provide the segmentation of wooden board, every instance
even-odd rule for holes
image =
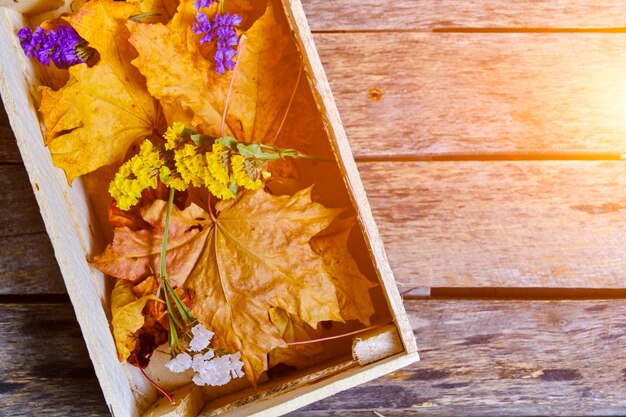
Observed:
[[[0,105],[0,163],[21,163],[21,159],[6,113],[4,105]]]
[[[67,292],[59,270],[48,235],[44,233],[6,237],[0,237],[0,295],[51,294],[62,294]],[[32,206],[31,211],[37,210]]]
[[[623,382],[626,356],[623,346],[626,334],[626,302],[622,300],[599,301],[496,301],[433,300],[405,302],[422,354],[422,361],[398,372],[314,404],[290,417],[337,416],[374,416],[371,410],[378,410],[384,417],[411,415],[525,415],[623,415],[626,404],[626,386]]]
[[[626,286],[626,216],[626,161],[528,161],[494,162],[394,162],[360,163],[359,167],[397,282],[401,287],[565,287],[622,288]]]
[[[479,34],[405,33],[344,33],[316,35],[315,40],[332,88],[354,154],[357,159],[451,157],[469,155],[480,159],[481,155],[553,155],[618,155],[626,153],[626,78],[623,70],[626,66],[626,34]],[[13,163],[16,159],[15,147],[0,139],[0,161]]]
[[[414,287],[516,287],[625,288],[626,261],[623,255],[626,250],[626,161],[522,161],[456,162],[361,162],[359,169],[398,284],[404,290]],[[0,240],[0,273],[3,278],[0,293],[42,293],[63,291],[47,235],[24,233]],[[19,220],[14,229],[31,228],[30,219],[39,219],[38,209],[30,195],[20,207]],[[20,167],[2,167],[0,171],[0,184],[4,175],[19,184]],[[11,205],[0,204],[0,219],[16,216]],[[21,195],[31,193],[25,184]],[[36,255],[25,257],[29,250]]]
[[[72,308],[70,305],[31,304],[27,305],[3,304],[0,308],[0,335],[4,341],[0,346],[0,415],[5,417],[42,415],[58,417],[65,416],[104,416],[109,414]]]
[[[303,5],[313,31],[341,31],[356,30],[379,31],[395,31],[428,30],[444,28],[571,28],[622,27],[626,26],[626,17],[624,13],[624,3],[620,0],[605,0],[600,3],[587,0],[538,0],[528,1],[492,0],[469,1],[449,0],[409,0],[397,1],[391,4],[372,0],[303,0]]]
[[[554,301],[528,301],[408,300],[405,304],[422,352],[422,361],[400,371],[316,403],[289,416],[293,417],[350,416],[376,417],[371,410],[378,410],[384,417],[411,415],[622,415],[626,405],[626,386],[623,382],[626,359],[623,342],[626,338],[626,300]],[[46,410],[45,416],[108,415],[70,306],[66,305],[1,305],[0,335],[11,342],[0,345],[0,367],[2,374],[0,397],[0,416],[30,416],[34,410]]]
[[[315,39],[352,148],[356,158],[422,158],[434,155],[441,156],[498,154],[541,155],[626,153],[626,53],[626,34],[518,34],[412,33],[339,33],[316,35]]]

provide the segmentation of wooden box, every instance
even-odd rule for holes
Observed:
[[[38,97],[37,87],[40,83],[40,69],[22,52],[16,32],[33,21],[42,21],[37,15],[55,13],[54,7],[70,7],[61,3],[42,1],[24,2],[0,1],[0,64],[0,91],[49,235],[97,375],[112,415],[118,417],[142,415],[157,398],[156,390],[146,383],[136,368],[118,361],[109,323],[108,299],[110,290],[102,273],[91,266],[87,259],[103,246],[92,204],[80,179],[70,187],[62,170],[53,166],[42,136],[43,125],[39,121],[36,108]],[[250,388],[207,403],[201,415],[246,416],[271,416],[280,415],[343,390],[378,377],[419,360],[414,337],[391,271],[325,75],[300,3],[296,0],[282,0],[284,11],[303,59],[308,86],[322,118],[328,143],[324,144],[337,160],[336,168],[324,174],[324,180],[340,189],[338,193],[345,196],[357,214],[365,256],[361,261],[367,263],[381,284],[377,310],[384,310],[393,323],[381,330],[397,341],[398,350],[385,352],[382,346],[384,357],[362,366],[348,355],[335,358],[319,366],[278,378],[271,378],[254,390]],[[337,178],[329,180],[328,174]]]

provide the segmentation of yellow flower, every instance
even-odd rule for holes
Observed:
[[[189,187],[176,171],[173,171],[168,167],[164,165],[160,168],[159,177],[162,183],[168,187],[180,191],[186,190]]]
[[[139,153],[131,158],[120,167],[109,187],[109,192],[116,201],[117,206],[123,210],[128,210],[138,202],[141,195],[142,191],[148,188],[156,188],[157,184],[157,174],[164,163],[158,151],[148,139],[141,145]]]
[[[178,122],[174,122],[171,127],[169,127],[163,136],[166,140],[165,149],[167,150],[171,150],[178,146],[178,145],[184,141],[184,139],[182,135],[185,128],[184,124]]]
[[[208,152],[206,155],[206,160],[209,171],[213,178],[223,185],[228,185],[230,180],[228,166],[228,154],[224,152],[227,148],[218,143],[213,143],[212,152]]]
[[[196,146],[191,144],[186,144],[183,148],[175,150],[174,156],[176,169],[183,181],[188,184],[198,187],[205,185],[205,178],[208,173],[205,159],[203,156],[196,153]]]
[[[240,155],[235,155],[231,157],[231,162],[233,173],[233,179],[236,184],[250,190],[255,190],[262,187],[261,175],[265,177],[264,171],[255,166],[250,162],[246,161],[246,158]]]

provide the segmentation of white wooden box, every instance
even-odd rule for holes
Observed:
[[[35,105],[37,101],[38,69],[22,52],[17,35],[18,29],[29,24],[29,16],[48,12],[63,3],[40,1],[19,2],[0,0],[0,24],[0,91],[46,226],[97,375],[110,410],[115,417],[140,416],[157,398],[156,390],[146,383],[136,368],[118,362],[114,343],[109,324],[108,293],[104,275],[89,264],[87,258],[103,246],[88,195],[79,179],[69,187],[63,171],[53,166],[42,136],[43,125],[39,121]],[[281,0],[304,61],[304,68],[313,97],[324,120],[329,146],[338,161],[338,183],[357,213],[370,264],[381,284],[382,292],[379,309],[388,309],[402,345],[401,351],[367,365],[362,366],[350,358],[340,357],[326,364],[261,384],[256,391],[248,389],[208,403],[201,415],[246,416],[277,416],[356,385],[378,377],[419,360],[414,337],[391,271],[324,72],[299,0]]]

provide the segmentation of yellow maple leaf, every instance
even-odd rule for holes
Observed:
[[[130,146],[135,142],[151,136],[155,130],[164,130],[164,121],[159,105],[150,95],[145,86],[145,78],[129,63],[137,53],[128,42],[128,32],[125,25],[127,19],[136,12],[135,5],[109,0],[95,0],[84,4],[77,14],[67,19],[76,30],[100,55],[100,61],[91,68],[84,63],[69,68],[70,79],[64,87],[57,91],[44,87],[40,109],[46,130],[45,136],[54,164],[64,169],[70,183],[77,177],[103,166],[121,162]]]
[[[166,112],[167,120],[174,119],[171,112],[189,122],[195,128],[210,136],[220,136],[221,121],[232,72],[221,75],[216,73],[215,64],[211,58],[204,58],[198,43],[199,36],[191,34],[192,19],[191,0],[182,0],[177,13],[168,25],[151,25],[129,22],[128,27],[132,34],[130,40],[140,54],[133,62],[146,78],[151,94],[160,100]],[[300,58],[285,18],[280,2],[272,0],[262,16],[256,20],[245,34],[245,39],[238,58],[239,62],[228,107],[225,133],[247,142],[269,142],[278,128],[286,110],[299,69]],[[217,12],[218,8],[213,6],[212,13]]]
[[[117,280],[111,296],[111,324],[118,354],[118,359],[122,362],[129,358],[130,354],[135,350],[137,339],[135,334],[144,324],[145,320],[142,311],[148,301],[155,298],[154,296],[148,295],[138,298],[133,294],[132,285],[129,281]]]
[[[324,345],[319,343],[309,343],[285,348],[277,348],[270,352],[269,357],[269,366],[272,367],[280,363],[300,368],[306,367],[318,362],[323,359]],[[306,341],[321,337],[322,332],[310,326],[296,316],[290,314],[280,308],[272,307],[269,311],[270,320],[286,342]]]
[[[329,225],[342,209],[328,209],[310,200],[310,189],[302,190],[292,196],[274,196],[261,189],[253,192],[246,192],[239,199],[217,203],[218,216],[214,218],[194,204],[181,211],[174,206],[172,210],[167,258],[169,275],[195,295],[192,312],[208,328],[215,332],[215,346],[230,352],[241,351],[247,377],[254,383],[268,369],[267,354],[275,348],[286,346],[281,334],[268,317],[270,308],[277,307],[314,327],[323,320],[343,321],[339,306],[333,279],[325,270],[322,258],[311,249],[308,240]],[[127,228],[118,228],[115,233],[114,241],[96,261],[96,265],[107,273],[133,280],[133,276],[145,276],[159,261],[162,229],[133,231]],[[142,216],[152,227],[163,221],[166,207],[165,201],[158,200],[142,210]]]
[[[360,270],[349,250],[349,236],[356,223],[356,217],[338,218],[326,229],[311,239],[310,244],[314,252],[322,257],[325,269],[333,279],[335,285],[340,306],[344,320],[356,320],[366,325],[370,325],[370,318],[375,312],[369,293],[370,289],[379,285],[366,278]]]

